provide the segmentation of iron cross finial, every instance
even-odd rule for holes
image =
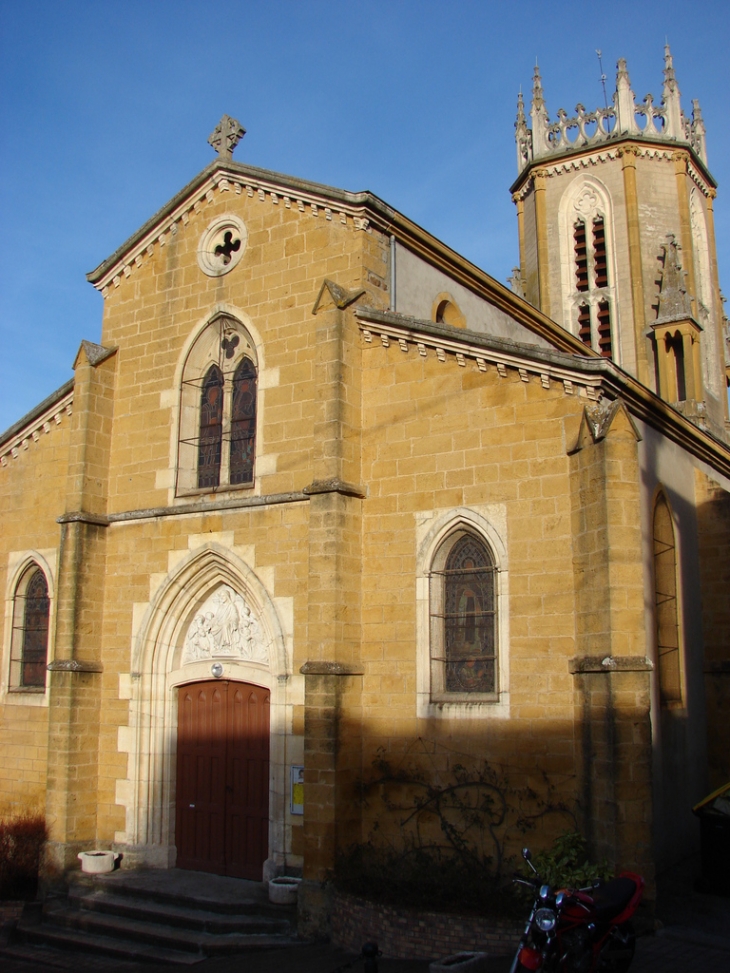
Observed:
[[[246,133],[245,130],[238,121],[225,114],[215,129],[208,139],[209,144],[215,149],[221,159],[228,160],[232,159],[232,154],[237,144]]]

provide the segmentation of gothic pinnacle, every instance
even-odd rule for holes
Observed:
[[[540,73],[537,61],[534,69],[532,95],[532,111],[544,109],[545,105]]]
[[[524,101],[521,89],[518,95],[517,110],[517,119],[516,117],[515,127],[518,131],[526,127],[526,117],[524,109]]]
[[[676,78],[673,66],[673,59],[671,53],[669,44],[667,43],[664,48],[664,59],[665,65],[664,69],[665,87],[672,84],[676,85]]]

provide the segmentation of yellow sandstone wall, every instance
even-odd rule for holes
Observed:
[[[0,764],[0,814],[14,815],[30,808],[44,810],[48,743],[48,708],[46,694],[7,693],[13,578],[19,568],[18,557],[34,551],[41,553],[55,574],[48,582],[52,595],[57,581],[59,529],[55,519],[62,513],[68,465],[69,434],[72,418],[65,409],[48,416],[47,430],[41,425],[37,440],[30,434],[25,443],[0,471],[0,509],[2,513],[2,536],[4,556],[0,562],[0,590],[4,592],[3,692],[0,698],[0,738],[2,742],[2,760]],[[53,613],[57,600],[53,598],[51,608]]]

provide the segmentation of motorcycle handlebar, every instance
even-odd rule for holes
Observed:
[[[533,890],[537,890],[541,884],[539,881],[529,879],[517,873],[515,873],[513,877],[513,882],[525,885]]]

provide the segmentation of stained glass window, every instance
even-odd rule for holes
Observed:
[[[198,455],[198,488],[217,487],[220,481],[223,409],[223,376],[221,370],[213,364],[205,375],[201,396]]]
[[[486,546],[477,537],[467,534],[456,540],[447,558],[443,573],[444,610],[443,615],[443,665],[444,669],[443,688],[448,693],[493,693],[497,692],[495,571],[493,559]]]
[[[25,593],[25,603],[23,615],[23,633],[21,654],[20,687],[45,687],[50,605],[47,583],[43,571],[36,569],[29,581]]]
[[[257,381],[255,366],[250,359],[244,358],[236,370],[233,379],[231,418],[231,434],[229,483],[234,484],[253,483],[255,448]]]

